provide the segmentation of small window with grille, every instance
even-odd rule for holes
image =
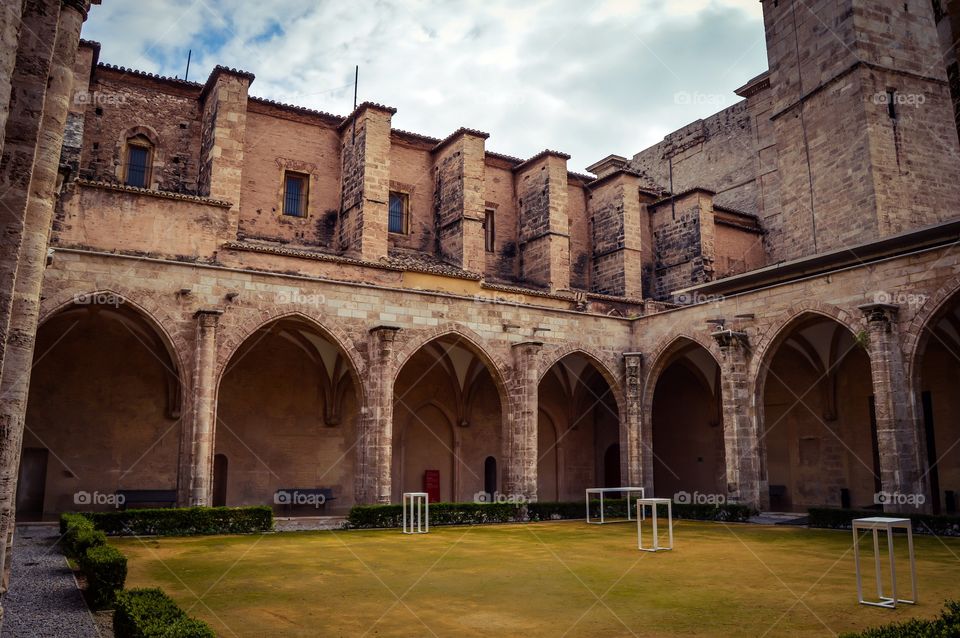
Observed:
[[[144,138],[139,136],[129,140],[127,144],[124,183],[129,187],[150,188],[152,145]]]
[[[303,174],[286,172],[284,178],[284,189],[283,214],[288,216],[303,217],[307,216],[308,190],[308,176]]]
[[[405,234],[408,232],[408,218],[409,198],[407,194],[398,192],[390,191],[389,196],[388,227],[389,232]]]

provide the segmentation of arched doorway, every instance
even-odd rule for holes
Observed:
[[[502,381],[495,377],[492,365],[472,342],[457,334],[449,334],[430,341],[415,352],[403,363],[394,383],[393,501],[398,502],[403,492],[416,491],[435,492],[441,501],[474,501],[486,492],[491,482],[487,473],[488,459],[497,457],[502,451],[501,426],[502,415],[501,400]],[[497,475],[493,485],[501,485],[501,477]],[[494,472],[499,471],[494,460]]]
[[[620,487],[619,458],[613,479],[607,454],[611,446],[618,444],[620,431],[616,391],[601,371],[600,365],[585,353],[575,352],[561,358],[546,371],[538,386],[539,421],[538,428],[538,500],[578,500],[583,498],[585,489],[600,486]]]
[[[763,421],[761,437],[769,488],[770,509],[780,511],[805,511],[808,507],[823,506],[864,508],[875,506],[874,496],[880,489],[879,463],[873,407],[871,372],[868,354],[849,329],[838,322],[822,315],[810,313],[797,318],[780,332],[761,365],[760,377]]]
[[[64,511],[113,509],[116,490],[162,490],[174,495],[177,489],[178,458],[181,439],[181,385],[178,359],[156,324],[123,298],[109,293],[81,297],[84,302],[65,307],[38,328],[24,435],[17,500],[22,519],[48,517]]]
[[[689,339],[681,339],[661,358],[660,373],[655,383],[652,402],[652,421],[653,475],[655,492],[659,497],[672,498],[679,494],[726,495],[726,476],[722,413],[721,406],[720,368],[713,356],[706,348]]]
[[[925,445],[927,472],[926,477],[930,488],[932,512],[955,515],[960,509],[960,435],[960,395],[957,391],[957,380],[960,376],[960,293],[955,293],[941,307],[923,328],[914,366],[916,379],[915,386],[919,391],[917,405],[921,431],[921,439]]]
[[[354,503],[354,454],[350,452],[356,440],[359,415],[358,379],[355,371],[343,349],[317,324],[298,314],[275,320],[259,328],[244,341],[227,364],[219,386],[215,447],[216,455],[229,459],[229,472],[223,464],[226,480],[213,488],[222,490],[226,505],[278,505],[275,492],[282,489],[331,489],[335,499],[320,508],[312,504],[295,507],[278,507],[278,513],[302,515],[330,514],[345,510]]]

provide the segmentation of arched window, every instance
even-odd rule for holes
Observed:
[[[143,188],[149,188],[151,183],[151,174],[153,155],[153,146],[147,137],[143,135],[137,135],[127,140],[125,152],[124,175],[124,183],[128,186]]]
[[[497,490],[497,466],[496,459],[492,456],[490,456],[485,459],[484,466],[484,491],[491,496],[495,494]]]

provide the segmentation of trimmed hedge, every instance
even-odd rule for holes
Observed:
[[[875,510],[848,510],[833,508],[809,508],[809,526],[818,528],[839,529],[851,529],[851,521],[855,518],[863,518],[884,515],[880,512]],[[952,516],[921,514],[906,514],[902,516],[911,519],[914,533],[927,534],[932,534],[940,536],[960,536],[960,517]]]
[[[271,508],[266,506],[248,507],[206,507],[139,509],[92,512],[82,513],[82,517],[92,521],[95,528],[109,535],[142,535],[177,536],[223,534],[240,534],[272,531],[273,515]],[[61,518],[61,527],[65,524],[64,519],[72,520],[77,514],[63,514]]]
[[[79,566],[87,580],[87,593],[89,601],[94,608],[107,608],[114,602],[117,592],[123,589],[127,573],[127,558],[119,551],[110,545],[101,545],[88,548],[83,556],[79,560]]]
[[[903,622],[868,629],[859,633],[843,633],[840,638],[952,638],[960,635],[960,602],[954,601],[947,601],[940,617],[931,620],[921,619],[913,619]]]
[[[558,520],[584,518],[586,505],[582,502],[535,502],[523,504],[513,503],[440,503],[430,504],[430,525],[456,525]],[[673,517],[686,519],[743,522],[755,512],[750,507],[738,504],[704,505],[673,504]],[[384,528],[399,527],[402,522],[402,505],[368,505],[352,507],[347,518],[349,526],[353,528]],[[608,517],[624,517],[626,513],[626,499],[604,499],[604,514]],[[591,516],[599,516],[600,501],[591,501]]]
[[[189,617],[171,598],[158,588],[147,588],[124,591],[117,594],[113,624],[115,638],[215,638],[215,634],[206,623]]]
[[[74,515],[65,521],[61,518],[62,540],[63,553],[71,558],[78,560],[84,556],[88,549],[105,545],[106,537],[104,533],[95,529],[92,521],[82,516]]]

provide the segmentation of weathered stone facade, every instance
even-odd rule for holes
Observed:
[[[788,510],[820,505],[907,507],[899,498],[920,495],[923,510],[950,510],[960,489],[960,400],[945,379],[956,378],[960,340],[957,174],[960,158],[944,68],[923,68],[937,36],[929,2],[764,2],[771,70],[738,90],[743,102],[685,128],[629,160],[610,155],[583,174],[569,173],[565,154],[547,150],[525,161],[491,152],[487,133],[462,128],[441,140],[391,128],[392,108],[365,102],[346,118],[251,97],[252,74],[219,66],[202,85],[99,64],[99,44],[77,41],[81,12],[71,3],[28,1],[20,11],[50,42],[0,40],[0,69],[12,68],[10,91],[24,94],[4,105],[3,202],[27,214],[7,223],[0,272],[4,394],[0,518],[7,539],[16,497],[22,517],[110,505],[76,496],[152,489],[176,491],[179,504],[271,504],[277,489],[331,487],[330,512],[358,503],[389,502],[430,480],[442,500],[471,500],[484,492],[550,500],[579,500],[585,487],[641,484],[660,496],[686,493]],[[149,187],[124,185],[130,140],[150,148]],[[303,215],[284,215],[284,178],[291,171],[306,185]],[[404,198],[403,232],[387,231],[391,192]],[[852,52],[814,25],[812,11],[834,27]],[[925,95],[925,103],[907,108],[897,95]],[[895,21],[879,20],[877,5],[898,13]]]

